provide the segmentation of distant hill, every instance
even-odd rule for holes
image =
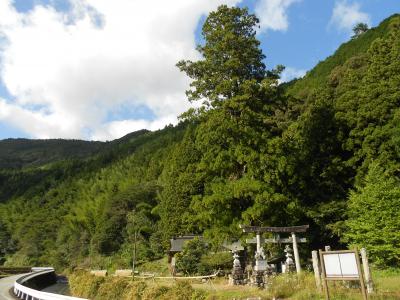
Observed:
[[[47,189],[53,184],[66,181],[69,178],[80,174],[84,174],[94,172],[106,166],[113,165],[118,161],[132,154],[135,150],[153,139],[153,136],[164,135],[163,131],[153,133],[147,130],[140,130],[128,134],[118,139],[107,142],[75,140],[53,139],[44,140],[24,139],[6,139],[0,141],[0,203],[8,199],[27,193],[31,196],[37,195],[42,191]]]
[[[50,162],[53,162],[65,159],[78,158],[84,158],[94,154],[104,147],[105,143],[101,142],[93,142],[78,140],[69,140],[57,139],[41,140],[19,139],[6,139],[0,141],[0,168],[19,168],[44,165]]]
[[[37,167],[63,160],[74,159],[85,159],[101,152],[105,150],[109,150],[119,144],[128,142],[145,133],[150,132],[147,130],[140,130],[128,134],[120,138],[110,142],[76,140],[56,139],[24,139],[20,138],[14,139],[13,138],[0,140],[0,169],[19,169],[29,167]]]
[[[128,142],[133,140],[142,135],[150,132],[149,130],[143,129],[141,130],[140,130],[126,134],[126,135],[118,139],[112,140],[114,141],[108,142],[111,144],[119,144]]]

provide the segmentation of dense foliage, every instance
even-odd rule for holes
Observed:
[[[187,93],[189,100],[201,103],[181,116],[181,123],[155,132],[141,131],[112,142],[100,143],[61,140],[33,142],[9,140],[0,143],[0,259],[11,265],[51,264],[55,266],[129,267],[135,256],[137,264],[163,256],[171,236],[188,233],[204,234],[210,249],[217,250],[225,240],[243,238],[237,224],[282,226],[310,224],[309,241],[312,249],[328,244],[334,248],[355,245],[367,247],[374,261],[380,264],[400,265],[398,240],[388,233],[392,230],[398,230],[400,222],[396,214],[400,156],[400,17],[396,15],[386,20],[378,27],[364,32],[340,47],[335,54],[319,64],[302,79],[283,84],[278,81],[282,65],[268,71],[256,34],[258,19],[245,9],[221,6],[207,18],[203,28],[204,44],[198,46],[202,59],[195,61],[181,61],[176,65],[193,80]]]
[[[400,209],[400,183],[399,179],[388,175],[383,168],[373,163],[365,179],[364,186],[351,193],[349,201],[349,218],[346,222],[349,229],[345,234],[345,238],[353,245],[360,247],[367,245],[372,259],[378,264],[382,266],[389,265],[397,265],[400,255],[400,249],[397,247],[400,236]]]

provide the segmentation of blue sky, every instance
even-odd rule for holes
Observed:
[[[0,139],[12,137],[47,138],[55,137],[106,140],[117,138],[129,132],[143,128],[154,130],[176,121],[176,117],[190,106],[183,95],[189,81],[173,67],[176,61],[187,58],[196,59],[195,44],[201,41],[201,26],[205,19],[205,13],[224,3],[247,7],[260,18],[261,26],[258,35],[265,55],[268,69],[282,63],[288,68],[283,78],[287,80],[303,74],[335,51],[339,45],[350,39],[352,26],[358,22],[365,22],[373,27],[389,16],[400,11],[400,0],[394,0],[199,0],[173,1],[153,0],[146,4],[128,0],[74,0],[75,6],[68,0],[0,0],[0,91]]]
[[[348,40],[352,32],[344,29],[340,29],[334,24],[330,24],[331,17],[335,4],[341,1],[321,0],[303,0],[303,1],[295,3],[288,9],[288,16],[289,26],[287,32],[277,31],[270,31],[260,36],[264,53],[267,55],[267,64],[269,67],[281,64],[298,69],[308,70],[312,68],[320,61],[333,54],[340,44]],[[348,4],[354,4],[358,3],[361,11],[367,14],[370,18],[370,26],[375,27],[384,19],[395,13],[400,13],[400,1],[396,0],[364,0],[362,1],[347,1]],[[250,3],[254,1],[245,1],[245,4]]]

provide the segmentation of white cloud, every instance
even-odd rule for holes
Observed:
[[[24,108],[16,104],[10,104],[4,99],[0,99],[0,119],[17,128],[29,133],[34,133],[34,136],[38,138],[43,138],[60,137],[63,133],[67,132],[71,135],[68,137],[80,137],[80,127],[77,118],[71,119],[70,116],[62,113],[48,115],[45,111],[35,111]]]
[[[184,94],[190,80],[174,66],[181,59],[197,59],[194,32],[201,16],[223,4],[234,5],[241,0],[175,0],[171,1],[157,0],[140,1],[124,0],[71,0],[72,11],[60,12],[49,6],[36,5],[33,10],[23,13],[15,11],[12,0],[0,0],[0,78],[14,99],[0,100],[0,120],[9,123],[35,137],[50,137],[112,139],[134,130],[145,128],[156,129],[170,123],[176,123],[176,117],[190,106]],[[155,116],[155,120],[131,119],[116,121],[107,121],[107,114],[118,107],[128,105],[134,107],[147,106]]]
[[[288,8],[294,3],[301,0],[259,0],[256,5],[255,10],[256,15],[260,18],[260,31],[264,32],[268,30],[281,31],[287,31],[289,24],[287,13]]]
[[[306,74],[306,70],[293,68],[291,67],[286,67],[284,71],[282,72],[281,77],[279,81],[282,82],[287,82],[292,80],[296,78],[301,78]]]
[[[360,4],[356,2],[350,4],[347,0],[343,0],[335,3],[331,19],[329,24],[335,26],[340,30],[345,31],[351,31],[356,24],[361,23],[367,23],[369,26],[371,22],[370,17],[367,13],[360,11]]]
[[[94,140],[111,140],[118,136],[122,136],[134,131],[140,130],[145,128],[151,130],[156,130],[162,128],[166,125],[170,124],[175,123],[176,119],[174,116],[169,116],[158,119],[154,121],[150,121],[142,119],[135,120],[131,120],[113,121],[106,124],[96,129],[92,136]]]

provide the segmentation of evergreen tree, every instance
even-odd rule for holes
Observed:
[[[193,79],[187,94],[190,101],[204,100],[203,105],[204,109],[215,108],[224,106],[230,111],[232,116],[235,116],[241,112],[238,107],[229,107],[227,103],[232,101],[227,101],[244,94],[245,83],[255,82],[259,83],[264,79],[266,72],[264,63],[262,61],[265,57],[259,47],[260,43],[255,36],[256,34],[255,27],[259,22],[255,15],[248,14],[247,9],[243,9],[234,7],[230,8],[225,5],[219,7],[216,11],[210,13],[203,27],[202,34],[205,41],[205,45],[199,45],[197,49],[203,57],[203,59],[195,62],[189,61],[181,61],[176,65],[189,76]]]
[[[202,101],[202,107],[183,117],[194,117],[201,121],[195,133],[195,147],[200,154],[200,159],[195,172],[201,175],[205,182],[200,192],[192,197],[191,208],[195,212],[191,222],[202,230],[206,229],[208,236],[224,238],[227,234],[237,234],[237,224],[245,219],[249,223],[263,223],[252,210],[246,211],[252,207],[257,199],[264,203],[272,192],[263,180],[263,169],[260,165],[260,158],[266,154],[267,139],[272,136],[277,128],[273,120],[281,101],[277,80],[283,68],[279,67],[272,71],[267,71],[263,61],[265,57],[260,48],[260,43],[256,38],[257,17],[248,13],[247,9],[234,7],[220,6],[215,12],[211,12],[204,25],[202,33],[206,44],[197,47],[203,59],[195,62],[189,61],[180,61],[177,66],[193,80],[187,94],[190,101]]]
[[[353,34],[352,38],[356,38],[360,36],[360,35],[364,33],[369,29],[367,24],[365,23],[358,23],[353,27],[353,31],[354,35]]]
[[[347,230],[344,235],[344,240],[355,246],[367,248],[370,254],[371,259],[378,265],[383,266],[400,266],[400,209],[400,182],[398,178],[392,176],[382,167],[376,163],[372,163],[370,167],[369,171],[365,179],[364,186],[358,188],[350,194],[349,203],[349,218],[346,222]]]
[[[201,263],[201,259],[203,255],[207,252],[207,245],[203,241],[198,238],[194,238],[194,239],[187,242],[184,244],[182,252],[176,255],[176,267],[178,271],[189,275],[194,274],[199,274],[204,273],[204,268]]]

